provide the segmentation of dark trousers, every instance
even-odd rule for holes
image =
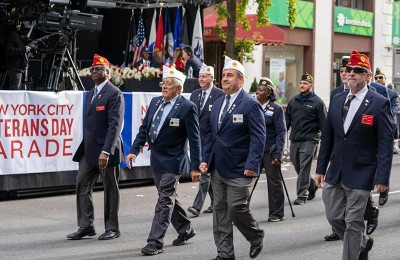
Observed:
[[[308,191],[312,191],[318,188],[314,180],[312,179],[310,174],[312,162],[317,144],[315,141],[295,142],[292,141],[290,148],[290,158],[298,175],[297,182],[297,197],[300,198],[307,199]]]
[[[280,172],[280,166],[272,165],[272,158],[270,153],[266,152],[263,156],[263,165],[265,169],[267,180],[268,196],[269,216],[273,215],[283,219],[284,216],[284,204],[285,200],[283,186],[282,178]]]
[[[9,70],[7,71],[9,83],[8,89],[11,90],[21,90],[22,74],[22,72],[12,71],[14,70]]]
[[[210,207],[212,208],[213,206],[213,199],[214,201],[213,195],[213,191],[210,181],[211,183],[210,177],[210,173],[205,173],[201,175],[201,178],[199,184],[199,189],[194,201],[193,206],[193,208],[197,209],[200,212],[204,204],[207,193],[208,191],[211,201]]]
[[[119,190],[118,186],[119,174],[119,166],[109,166],[102,170],[95,166],[88,165],[84,156],[83,155],[79,163],[79,168],[76,182],[78,226],[83,227],[93,226],[94,214],[92,192],[100,173],[104,187],[104,209],[105,231],[119,231],[118,215],[119,205]]]
[[[217,247],[218,255],[219,257],[230,258],[234,258],[233,229],[232,221],[238,229],[250,244],[253,245],[259,244],[263,239],[264,235],[264,231],[260,229],[249,208],[248,199],[252,188],[255,184],[256,178],[243,178],[229,179],[221,177],[215,169],[211,174],[211,182],[213,187],[214,197],[213,226],[214,241]]]
[[[153,172],[154,180],[159,196],[157,202],[150,232],[148,237],[147,242],[159,248],[163,247],[164,243],[163,239],[170,223],[170,221],[178,233],[183,235],[191,233],[193,229],[190,221],[178,198],[176,190],[180,175],[168,173]]]

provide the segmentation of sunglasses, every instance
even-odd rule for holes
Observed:
[[[92,72],[105,70],[105,68],[103,67],[92,67],[92,69],[91,67],[89,71]]]
[[[366,69],[357,67],[346,67],[346,72],[349,73],[352,71],[354,71],[355,74],[367,73],[368,71]]]
[[[377,79],[381,80],[385,77],[381,76],[377,76],[376,75],[375,80],[379,80]]]

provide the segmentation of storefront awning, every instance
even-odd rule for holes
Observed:
[[[251,28],[250,30],[244,30],[239,22],[237,26],[236,39],[242,40],[243,39],[251,39],[258,44],[283,45],[284,41],[284,31],[275,25],[257,27],[257,15],[253,14],[248,14],[250,15],[246,15],[246,19],[249,21]],[[217,35],[215,30],[217,15],[214,14],[204,17],[204,41],[217,41],[222,40]],[[227,25],[227,21],[223,20],[221,23],[222,28],[225,32]]]

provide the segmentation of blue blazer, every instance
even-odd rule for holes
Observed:
[[[223,90],[213,86],[211,91],[210,94],[205,102],[204,107],[202,111],[200,111],[200,101],[202,93],[202,89],[197,89],[193,91],[190,97],[190,99],[196,106],[198,108],[199,118],[200,131],[201,145],[202,149],[205,145],[205,143],[207,135],[208,130],[210,126],[210,115],[212,106],[215,101],[216,100],[220,97],[224,95],[224,94]]]
[[[379,184],[388,185],[390,175],[393,152],[393,140],[391,120],[391,116],[389,110],[389,101],[372,90],[368,90],[367,94],[356,113],[347,133],[344,133],[342,114],[343,106],[348,92],[337,94],[331,103],[327,118],[326,125],[322,134],[321,144],[317,166],[316,173],[325,174],[325,182],[335,186],[341,180],[345,186],[353,189],[372,190],[375,184]]]
[[[197,110],[195,105],[184,97],[179,95],[173,107],[167,116],[154,142],[151,142],[148,134],[152,123],[153,117],[159,106],[162,102],[162,97],[156,97],[151,100],[149,107],[142,124],[139,129],[139,132],[136,136],[129,153],[138,155],[145,144],[147,142],[151,151],[150,160],[151,167],[153,171],[164,173],[169,173],[180,174],[180,164],[184,157],[184,152],[186,148],[186,140],[188,139],[190,147],[190,170],[199,170],[200,158],[200,135]],[[170,125],[171,119],[179,119],[179,125]]]
[[[242,89],[228,111],[221,124],[220,128],[218,128],[219,115],[224,101],[224,95],[215,101],[210,114],[211,126],[207,137],[207,141],[203,155],[203,162],[207,162],[210,169],[213,161],[220,176],[227,178],[247,178],[244,174],[244,170],[251,170],[259,173],[259,167],[264,152],[266,131],[265,128],[265,120],[260,103],[252,96],[251,96]]]
[[[98,166],[98,161],[100,153],[104,151],[110,154],[109,161],[109,165],[117,165],[124,159],[122,140],[121,136],[120,136],[123,123],[124,109],[124,100],[121,90],[108,81],[91,103],[94,92],[94,88],[91,89],[86,96],[84,112],[84,130],[83,139],[72,160],[79,162],[82,156],[85,155],[87,163],[94,166]]]
[[[282,159],[283,148],[285,143],[285,138],[287,130],[286,129],[286,124],[284,115],[282,107],[271,100],[263,111],[265,119],[266,129],[266,139],[264,152],[270,152],[272,146],[275,145],[275,151],[273,155],[272,153],[273,158],[280,160]]]
[[[330,96],[330,100],[329,105],[331,102],[333,97],[340,93],[344,92],[344,84],[342,83],[341,85],[332,90]]]

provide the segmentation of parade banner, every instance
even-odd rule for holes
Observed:
[[[74,91],[56,92],[2,91],[0,97],[0,158],[1,162],[0,171],[0,175],[17,174],[23,174],[37,172],[47,172],[77,170],[79,165],[72,161],[72,157],[82,139],[82,122],[83,92]]]
[[[83,138],[83,127],[84,99],[87,92],[77,91],[48,92],[2,91],[0,97],[0,175],[22,174],[78,170],[78,163],[72,161],[73,156]],[[125,157],[127,155],[147,112],[151,99],[162,94],[149,92],[150,93],[136,92],[130,93],[124,92],[125,110],[123,127],[121,135],[123,141]],[[150,166],[150,153],[147,142],[132,167]],[[189,99],[190,93],[181,94]],[[125,162],[121,162],[121,167],[126,167]]]

